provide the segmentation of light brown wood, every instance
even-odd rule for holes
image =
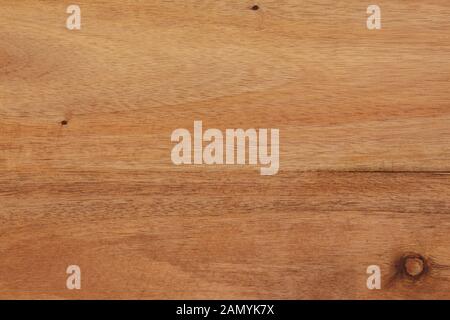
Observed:
[[[252,10],[253,1],[76,1],[81,8],[82,30],[65,29],[67,1],[0,1],[0,298],[282,298],[291,299],[360,298],[450,298],[450,3],[443,0],[399,1],[376,1],[382,11],[382,30],[366,30],[367,4],[355,0],[343,1],[258,0],[259,10]],[[204,128],[280,128],[280,172],[273,176],[261,176],[257,166],[174,166],[171,161],[171,132],[178,128],[192,129],[194,120],[202,120]],[[72,263],[82,267],[82,290],[66,290],[66,267]],[[375,264],[382,268],[382,290],[367,290],[366,267]],[[416,276],[409,275],[409,256],[424,260],[424,271]]]

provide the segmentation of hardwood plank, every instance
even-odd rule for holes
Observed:
[[[68,172],[42,178],[37,174],[2,178],[2,213],[0,274],[9,275],[2,278],[2,295],[32,291],[43,292],[44,297],[222,298],[399,298],[450,297],[449,214],[450,181],[445,175],[408,173],[291,173],[264,180],[252,173],[236,173],[226,176],[216,172],[206,173],[200,170],[196,173],[126,172],[114,174]],[[432,266],[428,273],[418,281],[402,278],[395,266],[401,256],[410,251],[425,256]],[[65,266],[76,262],[84,271],[84,288],[78,295],[65,289]],[[382,290],[375,292],[366,289],[366,267],[377,263],[382,269]]]
[[[450,107],[449,103],[450,45],[450,3],[444,0],[376,1],[382,9],[382,30],[370,31],[366,29],[366,4],[353,0],[340,3],[330,1],[259,0],[259,11],[251,10],[252,1],[95,1],[77,1],[82,11],[82,30],[69,32],[65,27],[67,1],[0,1],[0,257],[0,298],[9,298],[353,298],[450,298]],[[256,166],[174,166],[170,158],[172,130],[192,127],[194,120],[202,120],[205,128],[280,128],[280,172],[275,176],[263,177]],[[423,255],[429,269],[417,280],[402,274],[402,257],[410,253]],[[82,267],[82,290],[67,291],[65,268],[72,263]],[[377,263],[382,268],[382,290],[366,289],[366,267]]]
[[[235,1],[220,5],[212,1],[203,1],[201,9],[194,3],[181,6],[161,1],[149,3],[80,2],[84,24],[80,32],[64,29],[65,7],[63,3],[49,1],[8,4],[5,0],[2,4],[1,27],[3,66],[0,95],[2,128],[6,133],[2,139],[2,160],[16,168],[41,159],[43,153],[48,154],[53,166],[59,149],[41,140],[58,139],[73,147],[63,152],[70,158],[91,146],[97,150],[123,142],[141,154],[133,162],[143,167],[155,166],[167,158],[168,136],[177,127],[192,127],[193,120],[203,120],[208,127],[277,127],[282,131],[283,167],[308,170],[412,170],[449,171],[450,140],[448,96],[450,9],[445,1],[423,1],[411,4],[398,1],[383,3],[384,27],[380,32],[371,32],[365,29],[365,8],[355,0],[346,5],[337,5],[338,15],[324,8],[336,6],[332,1],[318,1],[302,6],[288,0],[281,7],[270,1],[258,12],[249,10],[247,4]],[[94,152],[86,151],[84,162],[102,167],[107,164]],[[71,134],[62,134],[58,123],[69,118]],[[162,148],[148,148],[157,141]],[[264,17],[266,27],[258,27]]]

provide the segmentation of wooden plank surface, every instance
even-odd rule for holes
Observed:
[[[66,30],[68,1],[0,1],[0,298],[318,298],[450,298],[450,3],[443,0],[399,1],[376,1],[382,11],[382,30],[366,30],[367,4],[354,0],[340,2],[330,1],[258,0],[259,10],[252,10],[253,1],[76,1],[81,8],[82,30]],[[258,166],[174,166],[171,160],[171,132],[179,127],[193,130],[193,121],[202,120],[204,128],[280,128],[280,171],[274,176],[260,176]],[[404,275],[403,256],[420,254],[426,262],[426,272],[417,278]],[[72,263],[82,267],[82,290],[66,290],[66,267]],[[375,264],[382,268],[382,290],[367,290],[366,267]]]

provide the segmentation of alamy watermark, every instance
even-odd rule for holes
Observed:
[[[367,279],[366,285],[369,290],[377,289],[381,289],[381,270],[379,266],[377,265],[370,265],[369,267],[368,265],[366,272],[370,275]]]
[[[66,285],[67,289],[72,290],[76,289],[79,290],[81,289],[81,270],[79,266],[77,265],[71,265],[66,269],[66,273],[69,274],[69,275],[66,281]]]
[[[371,30],[377,30],[381,29],[381,10],[379,6],[377,5],[369,5],[367,9],[367,14],[371,14],[370,15],[367,19],[366,24],[368,29]]]
[[[226,129],[224,134],[220,129],[209,129],[203,132],[202,121],[194,121],[194,129],[193,138],[189,130],[181,128],[174,130],[171,136],[171,142],[178,142],[173,148],[171,154],[171,160],[176,165],[204,164],[209,165],[217,164],[220,165],[231,165],[235,164],[242,165],[246,164],[255,165],[259,164],[263,166],[260,170],[261,175],[275,175],[279,169],[279,129],[246,129]],[[269,140],[268,135],[270,138],[270,154],[269,151]],[[204,142],[209,143],[204,147]]]
[[[81,28],[81,10],[79,6],[77,5],[71,5],[67,7],[66,13],[70,14],[66,21],[66,28],[70,30],[80,30]]]
[[[81,10],[79,6],[74,4],[68,6],[65,13],[70,14],[66,21],[66,25],[67,29],[72,30],[81,30]],[[366,25],[369,30],[377,30],[381,29],[381,10],[379,6],[375,4],[372,4],[367,7],[366,13],[370,15],[366,21]],[[257,7],[259,6],[254,6]]]

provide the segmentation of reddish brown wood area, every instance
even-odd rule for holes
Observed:
[[[68,1],[0,1],[0,298],[68,298],[311,299],[450,298],[450,2],[442,0],[401,1],[377,1],[382,13],[382,30],[367,30],[367,5],[356,0],[339,2],[328,0],[194,1],[76,1],[81,8],[82,30],[66,29]],[[274,176],[261,176],[257,165],[173,165],[171,134],[177,128],[193,129],[194,120],[202,120],[204,128],[278,128],[280,132],[280,171]],[[81,267],[81,290],[66,289],[66,269],[70,264]],[[366,268],[371,265],[381,266],[381,290],[368,290]]]

